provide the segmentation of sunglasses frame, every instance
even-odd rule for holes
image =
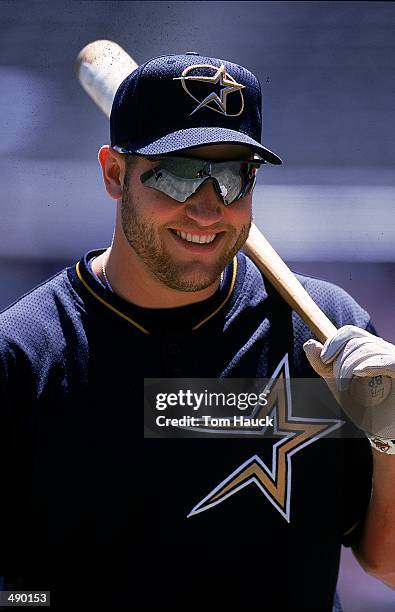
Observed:
[[[173,159],[178,160],[182,159],[192,161],[196,163],[200,161],[203,165],[201,172],[205,174],[200,178],[206,177],[205,178],[196,190],[191,193],[185,201],[195,193],[207,179],[212,178],[215,190],[226,206],[230,205],[246,196],[255,186],[256,177],[251,183],[247,184],[237,197],[231,202],[227,203],[221,193],[219,186],[218,179],[211,174],[211,166],[214,165],[230,163],[248,164],[253,167],[257,168],[266,163],[263,159],[257,156],[253,159],[239,159],[217,160],[212,160],[200,158],[174,155],[163,155],[159,156],[143,156],[150,161],[170,160]],[[147,180],[153,176],[156,176],[157,166],[145,172],[140,175],[140,179],[142,184]],[[158,190],[165,194],[167,193],[159,189]],[[174,198],[176,202],[183,203],[179,201]],[[178,178],[182,181],[182,176]],[[155,187],[148,186],[148,188],[153,188]]]

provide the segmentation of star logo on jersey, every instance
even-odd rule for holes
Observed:
[[[270,425],[272,427],[275,416],[268,415],[268,406],[272,405],[271,401],[266,404],[259,404],[258,402],[248,417],[243,417],[243,421],[247,421],[247,424],[239,425],[229,418],[230,424],[221,426],[213,425],[210,424],[211,418],[207,417],[207,421],[204,417],[194,417],[194,426],[180,426],[180,429],[196,432],[198,427],[199,433],[203,433],[219,435],[224,434],[228,436],[234,435],[241,436],[256,436],[263,435]],[[267,384],[262,392],[263,396],[270,393],[270,384]]]
[[[203,108],[207,108],[211,110],[222,114],[228,117],[240,116],[244,109],[244,99],[242,91],[246,87],[237,82],[226,70],[223,64],[219,67],[208,64],[198,64],[189,66],[185,68],[180,77],[175,77],[174,80],[180,80],[183,88],[189,96],[197,102],[197,105],[190,114],[190,116]],[[234,112],[228,111],[228,96],[233,93],[233,99],[237,93],[238,95],[239,108]],[[210,90],[202,99],[197,96],[203,89],[202,83],[205,87],[210,86]],[[213,72],[212,76],[207,76],[206,72]],[[200,84],[199,88],[196,86]]]
[[[295,417],[292,413],[292,402],[288,361],[289,356],[285,355],[273,375],[268,385],[269,392],[266,413],[273,417],[274,424],[272,437],[276,440],[273,445],[272,452],[271,465],[267,465],[259,455],[253,455],[235,469],[192,509],[187,517],[206,511],[223,502],[249,485],[254,485],[269,501],[284,518],[290,523],[292,484],[292,459],[294,455],[311,444],[342,426],[344,422],[340,420]],[[266,428],[261,431],[263,437]],[[257,435],[256,429],[252,434]]]

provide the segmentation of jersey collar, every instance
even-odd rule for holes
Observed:
[[[238,264],[237,257],[233,258],[232,262],[225,268],[223,282],[217,292],[209,298],[195,304],[173,308],[158,309],[141,307],[127,301],[104,287],[91,270],[90,261],[95,257],[103,253],[105,249],[89,251],[71,270],[71,278],[88,297],[98,306],[102,307],[116,317],[123,320],[141,333],[147,335],[161,333],[165,326],[188,332],[195,332],[205,327],[207,323],[217,317],[231,301],[238,274]]]

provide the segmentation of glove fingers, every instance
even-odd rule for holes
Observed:
[[[353,338],[368,338],[376,340],[378,339],[368,332],[355,326],[347,325],[339,329],[337,333],[331,338],[326,341],[324,345],[321,357],[325,363],[329,363],[334,360],[347,343]]]
[[[359,340],[350,340],[342,355],[341,355],[334,361],[333,368],[334,374],[338,381],[338,386],[339,390],[346,390],[352,377],[353,377],[356,367],[361,366],[366,362],[366,345],[355,348],[355,343],[359,343]]]
[[[379,371],[382,376],[389,376],[395,379],[394,355],[376,354],[365,359],[364,362],[356,366],[353,372],[355,376],[375,376]]]
[[[322,377],[326,379],[329,378],[333,378],[333,370],[332,365],[327,365],[322,362],[321,358],[321,354],[323,347],[321,343],[313,339],[311,339],[304,343],[303,348],[305,352],[307,358],[310,364],[316,372]]]

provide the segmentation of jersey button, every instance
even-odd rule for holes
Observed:
[[[177,356],[180,354],[181,350],[179,345],[177,344],[170,344],[168,347],[168,352],[170,356]]]

